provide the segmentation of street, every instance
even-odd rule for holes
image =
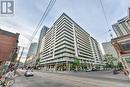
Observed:
[[[15,85],[14,83],[13,87],[129,87],[130,84],[129,81],[124,81],[122,80],[120,81],[116,80],[118,81],[107,79],[109,80],[105,79],[106,80],[99,78],[100,79],[95,79],[88,77],[90,78],[80,76],[78,75],[65,74],[51,73],[44,72],[34,71],[34,77],[28,77],[20,76],[22,77],[17,77],[16,80]]]

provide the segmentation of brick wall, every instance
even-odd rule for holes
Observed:
[[[10,36],[2,34],[0,34],[0,61],[4,61],[9,60],[9,57],[11,53],[14,49],[15,48],[17,47],[17,35],[15,36]]]

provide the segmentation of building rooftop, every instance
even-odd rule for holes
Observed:
[[[21,35],[18,33],[14,33],[0,29],[0,34],[9,36],[14,37]]]
[[[79,27],[85,32],[89,35],[91,35],[86,31],[78,24],[73,20],[65,13],[63,12],[61,16],[55,21],[53,25],[54,25],[64,16],[68,18]]]

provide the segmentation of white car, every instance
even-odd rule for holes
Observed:
[[[91,69],[87,69],[86,72],[91,72],[92,70]]]
[[[24,75],[25,76],[27,77],[34,76],[33,71],[31,70],[27,70]]]

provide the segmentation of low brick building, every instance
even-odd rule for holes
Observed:
[[[0,63],[2,63],[6,61],[11,60],[13,55],[16,53],[18,44],[19,33],[13,33],[3,30],[0,29]]]

